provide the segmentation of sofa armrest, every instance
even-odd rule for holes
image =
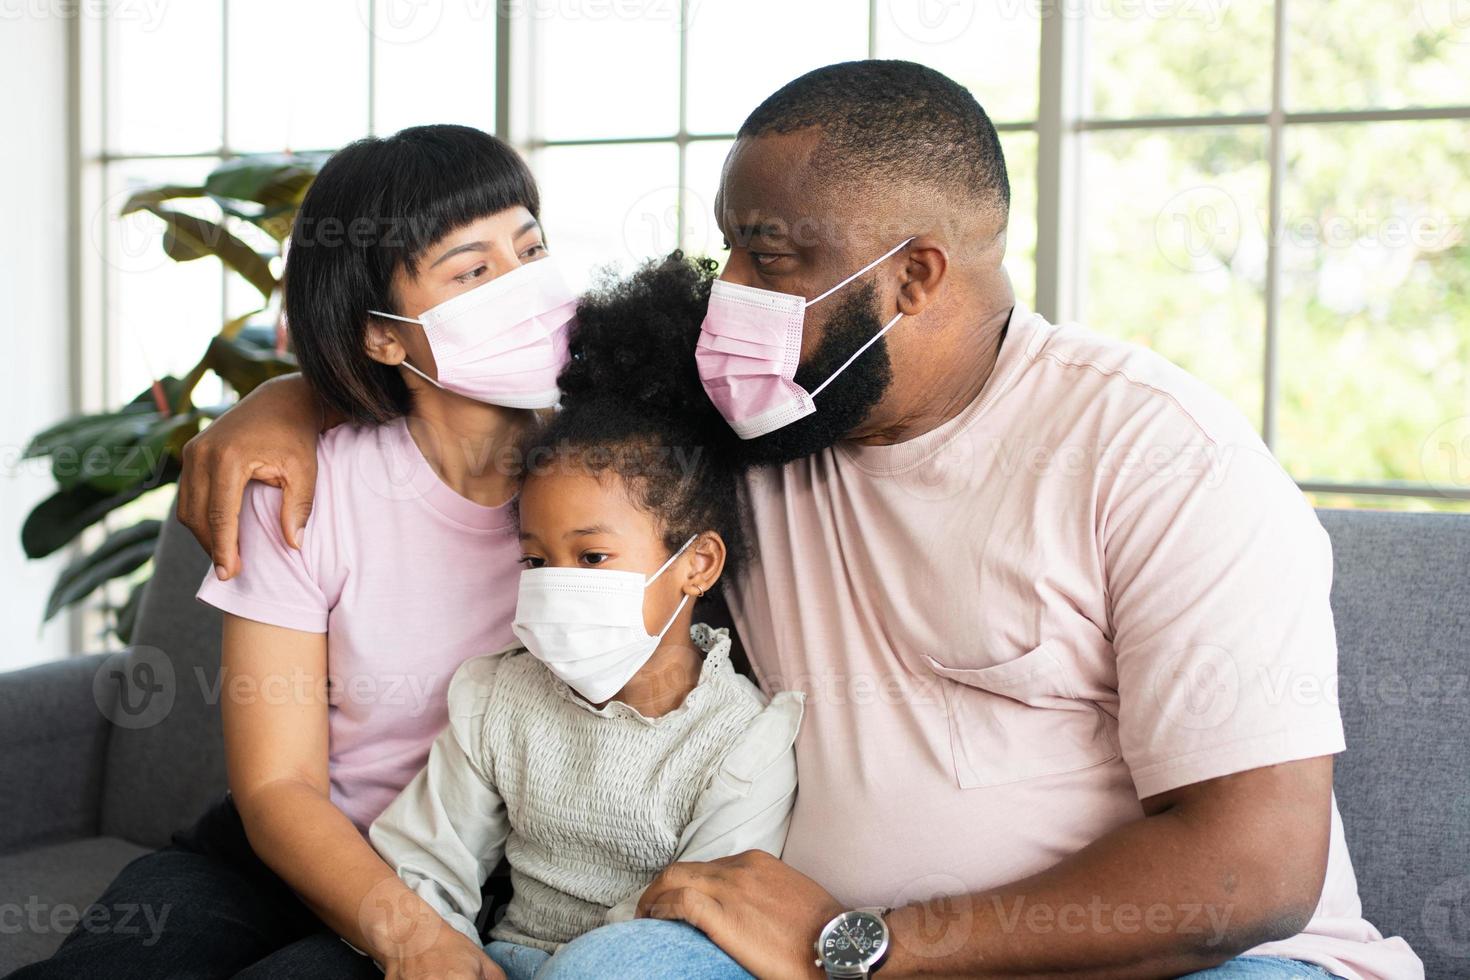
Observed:
[[[93,698],[94,677],[108,656],[96,653],[0,674],[0,854],[40,843],[94,835],[98,830],[104,758],[111,725]]]

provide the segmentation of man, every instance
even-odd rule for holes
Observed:
[[[732,250],[722,280],[763,292],[716,287],[700,347],[705,388],[763,466],[749,480],[760,561],[731,594],[732,613],[763,687],[806,689],[809,714],[798,740],[799,797],[782,861],[755,853],[714,863],[671,866],[642,896],[641,915],[688,920],[756,976],[1143,976],[1408,978],[1423,968],[1402,939],[1384,939],[1363,918],[1332,792],[1332,755],[1344,748],[1335,705],[1292,695],[1294,678],[1335,675],[1328,540],[1301,495],[1236,410],[1158,357],[1075,328],[1058,328],[1017,306],[1003,268],[1010,189],[997,136],[986,114],[961,86],[918,64],[866,61],[821,68],[781,88],[748,118],[726,163],[715,211]],[[293,421],[289,451],[271,448],[282,428],[264,399],[208,431],[189,454],[180,510],[227,572],[237,567],[232,524],[241,482],[252,474],[286,483],[289,526],[305,520],[312,462]],[[794,372],[751,395],[752,368],[729,361],[748,350],[751,309],[783,307],[779,294],[805,302],[784,305]],[[613,925],[579,940],[588,964],[619,939]],[[781,364],[780,331],[767,331],[766,363]]]

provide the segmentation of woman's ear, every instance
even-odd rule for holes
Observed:
[[[901,273],[897,310],[906,316],[918,316],[938,295],[947,273],[948,258],[945,246],[928,236],[919,236],[904,252],[905,261]]]
[[[683,586],[684,594],[700,597],[709,592],[719,580],[723,570],[727,554],[726,544],[718,532],[712,530],[701,533],[689,549],[688,573]]]
[[[391,366],[395,366],[405,361],[406,351],[394,327],[389,326],[380,318],[369,316],[364,333],[364,345],[368,356],[379,363]]]

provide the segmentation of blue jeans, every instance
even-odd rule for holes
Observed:
[[[750,975],[700,931],[680,921],[638,919],[604,926],[580,936],[551,955],[537,949],[502,941],[493,941],[484,949],[511,980],[617,980],[624,977],[640,980],[752,980]]]
[[[1241,956],[1213,968],[1189,974],[1182,980],[1329,980],[1335,976],[1322,966],[1304,961],[1276,957],[1258,956]]]
[[[486,953],[505,971],[508,980],[594,980],[624,978],[711,980],[749,980],[750,975],[697,929],[677,921],[640,919],[597,928],[561,948],[554,956],[537,949],[502,941],[489,943]],[[1276,957],[1249,956],[1235,958],[1216,967],[1188,975],[1184,980],[1330,980],[1334,975],[1316,964]]]

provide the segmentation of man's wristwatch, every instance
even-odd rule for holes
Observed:
[[[825,971],[827,977],[836,980],[864,980],[878,971],[886,960],[889,952],[890,934],[885,919],[888,909],[874,908],[861,908],[840,914],[827,923],[814,944],[816,955],[815,965]]]

